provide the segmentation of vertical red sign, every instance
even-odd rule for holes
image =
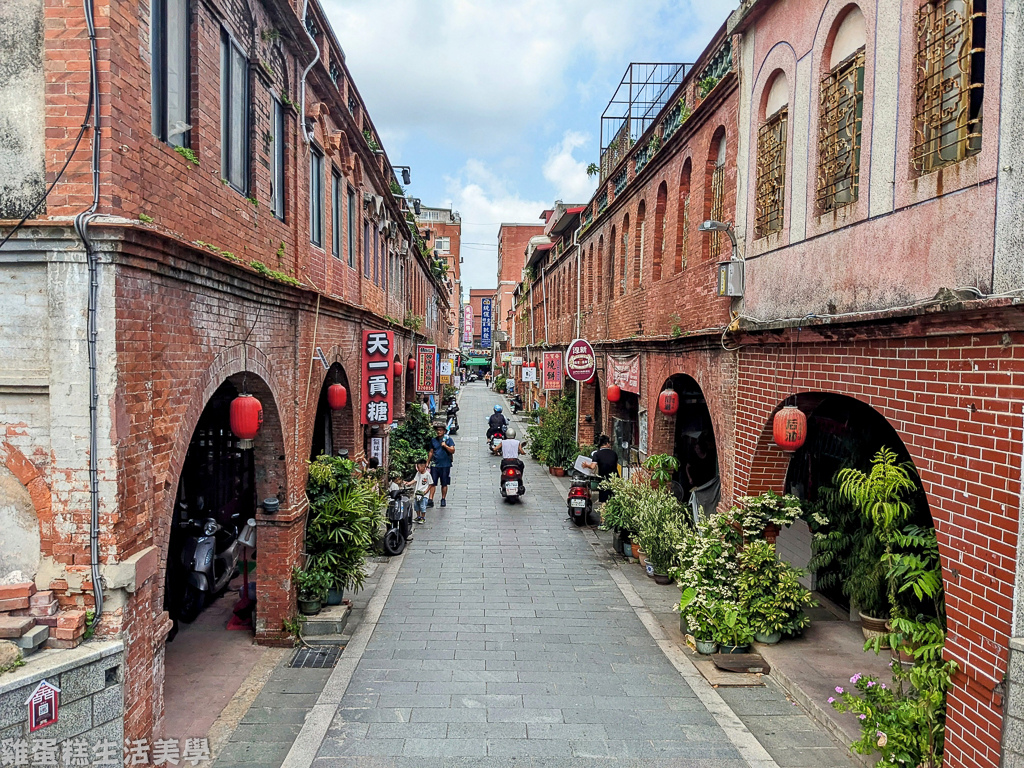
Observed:
[[[59,696],[60,689],[43,679],[26,702],[29,710],[29,721],[30,733],[57,722],[58,718]]]
[[[562,388],[563,382],[562,353],[559,351],[544,351],[542,363],[543,371],[543,388],[546,390],[557,390]]]
[[[417,345],[417,359],[416,392],[422,394],[429,394],[437,391],[437,345]]]
[[[387,424],[392,421],[393,397],[393,366],[394,346],[393,333],[389,331],[379,331],[363,330],[362,362],[362,400],[363,406],[361,424]]]

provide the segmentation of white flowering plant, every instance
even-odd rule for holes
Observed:
[[[759,538],[763,536],[766,528],[770,523],[779,528],[787,527],[802,516],[803,512],[800,499],[791,494],[781,495],[771,491],[767,491],[759,495],[738,498],[736,502],[744,534],[749,538]]]

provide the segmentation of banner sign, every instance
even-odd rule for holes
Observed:
[[[571,379],[578,382],[585,382],[590,380],[597,371],[596,356],[590,343],[583,339],[576,339],[569,345],[566,355],[566,371]]]
[[[509,361],[510,365],[515,366],[519,366],[523,365],[523,357],[519,355],[512,355]]]
[[[531,382],[536,383],[537,379],[537,370],[535,365],[530,364],[522,366],[522,372],[521,377],[523,382]]]
[[[451,356],[440,357],[439,370],[439,377],[441,385],[449,385],[452,383],[452,379],[454,368],[454,360]]]
[[[474,317],[472,305],[466,305],[464,309],[464,327],[463,340],[464,344],[472,344],[474,333]]]
[[[617,385],[624,391],[640,394],[641,363],[639,354],[626,358],[608,357],[608,386]]]
[[[392,420],[393,394],[393,372],[394,340],[392,332],[364,330],[362,352],[362,401],[364,405],[361,420],[363,424],[389,424]]]
[[[417,345],[416,357],[417,363],[415,392],[423,394],[432,393],[437,390],[436,368],[437,352],[436,345],[422,345]]]
[[[502,363],[509,363],[513,357],[513,353],[510,351],[506,352],[501,352],[500,359]]]
[[[543,372],[543,388],[546,390],[557,390],[562,388],[563,384],[563,372],[562,368],[563,360],[563,356],[561,351],[545,351],[542,358]]]
[[[492,346],[492,320],[491,316],[492,310],[492,299],[484,297],[481,301],[481,347],[487,349]]]

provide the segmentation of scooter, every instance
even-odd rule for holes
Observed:
[[[451,434],[457,434],[459,429],[457,414],[459,407],[454,398],[449,404],[446,411],[447,421],[447,431]]]
[[[521,395],[516,394],[511,397],[511,406],[513,414],[518,414],[522,410],[524,410],[524,407]]]
[[[410,500],[413,488],[403,488],[389,492],[389,503],[386,515],[386,526],[382,541],[382,547],[385,554],[389,556],[400,555],[411,538],[410,534],[412,526],[412,506]]]
[[[185,583],[180,594],[177,615],[178,620],[189,623],[196,619],[210,597],[224,590],[236,573],[243,547],[255,545],[256,519],[249,518],[239,533],[233,520],[230,528],[222,525],[213,517],[180,520],[179,526],[187,535],[181,550],[180,563],[185,575]]]
[[[493,434],[488,438],[488,449],[492,455],[499,455],[501,452],[501,446],[504,438],[507,425],[503,425],[500,430],[500,431]]]
[[[518,459],[502,459],[500,466],[499,490],[502,497],[506,502],[518,502],[519,498],[525,494],[525,486],[523,482],[523,472]]]
[[[574,472],[567,498],[568,516],[576,526],[581,527],[590,524],[590,518],[593,511],[593,505],[589,477],[578,472]]]

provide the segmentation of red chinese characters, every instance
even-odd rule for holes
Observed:
[[[563,385],[562,354],[560,351],[545,351],[543,354],[542,364],[543,370],[543,388],[546,390],[560,390]]]

